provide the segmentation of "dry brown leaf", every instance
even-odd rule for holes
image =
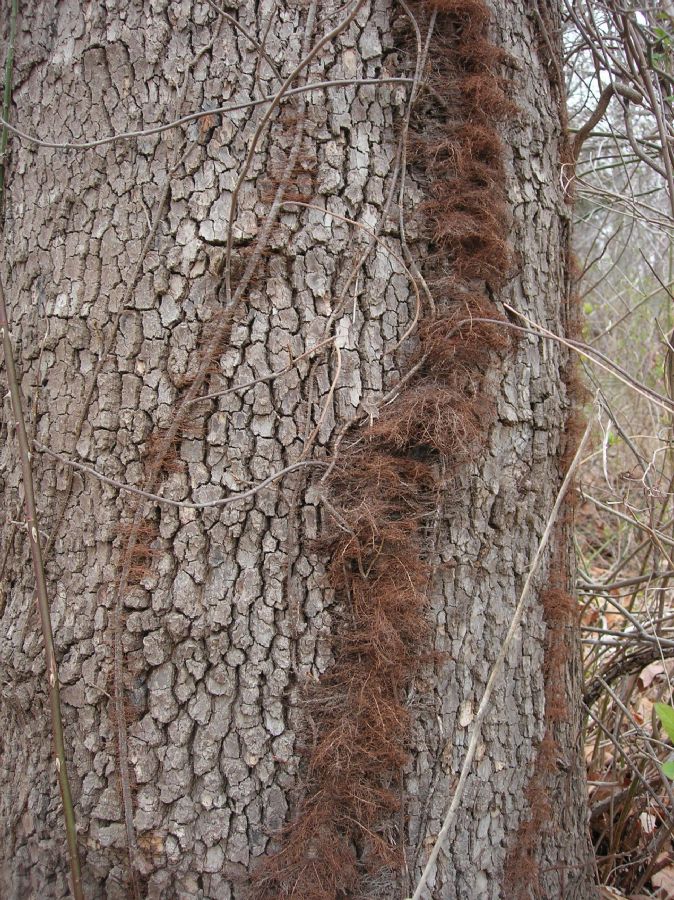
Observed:
[[[640,725],[647,725],[650,734],[653,712],[653,701],[645,695],[633,696],[633,714],[636,722]]]
[[[658,900],[674,900],[674,864],[670,855],[666,854],[660,858],[663,862],[667,860],[668,864],[658,872],[652,876],[651,881],[653,886],[657,891]]]
[[[658,823],[657,819],[651,812],[642,812],[639,816],[639,822],[644,835],[652,835],[656,828]]]
[[[640,689],[643,690],[647,689],[656,678],[664,674],[666,670],[661,660],[648,665],[643,669],[638,678],[638,684]]]
[[[615,888],[606,886],[600,886],[599,893],[601,900],[629,900],[626,896]]]

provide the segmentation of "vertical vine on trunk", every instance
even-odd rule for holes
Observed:
[[[317,682],[306,688],[304,707],[309,735],[303,801],[279,838],[277,848],[253,874],[253,895],[261,900],[283,897],[310,900],[391,895],[404,857],[402,774],[408,758],[411,718],[405,703],[406,692],[432,652],[425,605],[430,566],[427,556],[427,525],[438,491],[448,493],[452,474],[481,450],[496,412],[487,375],[495,360],[510,349],[510,337],[497,323],[502,317],[491,297],[508,276],[511,256],[505,239],[509,225],[502,147],[495,125],[515,111],[505,94],[500,71],[506,55],[486,37],[491,12],[482,0],[440,0],[418,10],[421,16],[436,15],[432,60],[421,102],[428,106],[418,132],[409,134],[409,155],[425,184],[428,198],[421,208],[430,248],[423,274],[434,295],[434,309],[421,318],[407,361],[409,374],[395,398],[380,409],[378,418],[341,441],[324,485],[324,524],[321,548],[329,558],[329,577],[339,608],[333,642],[334,665]]]

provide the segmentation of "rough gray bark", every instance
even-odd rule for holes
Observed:
[[[310,472],[292,475],[245,500],[207,511],[160,506],[154,565],[125,599],[123,646],[131,703],[128,752],[135,788],[133,821],[146,866],[148,898],[242,898],[245,879],[298,799],[307,723],[295,704],[298,680],[318,677],[329,665],[333,599],[325,586],[325,559],[312,549],[322,515]],[[119,482],[143,487],[143,455],[153,429],[168,426],[225,297],[222,272],[230,195],[263,110],[246,110],[158,135],[77,152],[39,148],[12,138],[4,222],[2,271],[35,439]],[[481,458],[460,474],[458,491],[439,509],[434,561],[437,569],[430,610],[438,659],[408,697],[415,719],[412,761],[405,775],[409,876],[412,884],[440,825],[468,739],[470,725],[560,482],[558,459],[567,404],[560,371],[566,360],[559,348],[525,337],[504,369],[493,374],[499,416]],[[280,83],[246,38],[203,2],[57,3],[44,0],[21,10],[13,122],[44,139],[69,142],[160,124],[188,112],[270,94]],[[128,861],[113,716],[113,620],[122,524],[134,517],[130,495],[77,471],[69,495],[67,466],[36,453],[35,469],[45,535],[56,529],[47,566],[86,890],[89,897],[126,897]],[[377,405],[401,374],[395,349],[412,322],[415,303],[408,277],[384,246],[374,247],[332,328],[341,363],[330,345],[276,378],[201,405],[202,435],[186,436],[163,496],[200,503],[239,491],[300,459],[307,435],[317,426],[317,448],[327,448],[344,421]],[[66,897],[67,866],[47,715],[42,645],[36,620],[27,545],[20,528],[21,479],[5,401],[0,473],[4,495],[0,558],[1,896]],[[305,133],[292,192],[384,233],[387,246],[401,256],[396,205],[384,214],[407,87],[341,86],[289,101],[264,135],[241,191],[234,235],[235,271],[243,271],[269,213],[272,182],[285,167],[304,106]],[[501,0],[495,5],[501,42],[518,63],[508,74],[521,113],[505,132],[517,272],[499,297],[557,333],[566,330],[568,210],[560,183],[561,124],[547,53],[534,15]],[[432,887],[434,898],[505,897],[502,872],[508,849],[528,808],[525,792],[545,725],[543,686],[543,616],[534,602],[494,701],[457,825]],[[369,241],[363,231],[316,211],[286,207],[282,212],[255,280],[242,301],[209,390],[224,390],[276,372],[320,341],[348,273]],[[541,851],[543,896],[591,898],[578,716],[560,735],[566,754],[555,788],[554,823]],[[405,16],[391,0],[374,0],[309,66],[308,81],[410,75],[411,63],[398,47]],[[309,6],[285,0],[231,9],[286,76],[301,58]],[[78,436],[84,400],[117,315],[120,323]],[[337,23],[321,5],[309,47]],[[424,195],[412,169],[405,194],[410,213]],[[159,223],[135,285],[131,278],[156,215]],[[411,217],[406,230],[418,263],[425,252]],[[578,697],[580,673],[574,659],[568,674],[569,697]]]

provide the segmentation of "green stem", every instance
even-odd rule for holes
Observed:
[[[3,287],[0,281],[0,336],[2,340],[13,417],[20,458],[25,499],[25,520],[34,571],[38,604],[45,647],[46,667],[48,678],[51,716],[55,750],[55,762],[63,805],[73,893],[75,900],[84,900],[82,886],[75,817],[67,770],[60,699],[60,691],[44,565],[43,561],[31,463],[31,455],[9,328],[8,316]],[[11,103],[14,48],[18,10],[18,0],[12,0],[9,42],[5,67],[5,80],[3,96],[3,118],[8,121]],[[4,196],[5,170],[5,153],[8,137],[7,128],[3,127],[0,136],[0,209]]]

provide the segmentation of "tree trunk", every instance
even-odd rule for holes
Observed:
[[[145,0],[121,3],[22,3],[17,37],[12,123],[46,142],[78,143],[164,124],[185,114],[273,95],[311,48],[344,21],[289,85],[346,79],[347,83],[206,117],[166,131],[79,149],[52,148],[12,135],[6,167],[2,275],[30,430],[38,446],[33,461],[61,685],[66,735],[86,897],[241,898],[251,890],[267,897],[403,897],[411,894],[442,823],[464,758],[476,711],[561,482],[572,384],[565,350],[531,335],[511,337],[504,302],[558,334],[571,328],[568,205],[561,162],[564,146],[557,0],[538,5],[537,15],[500,0],[489,24],[481,0],[439,1],[425,77],[406,125],[412,77],[431,22],[431,7],[380,0],[349,5],[286,1],[230,4],[228,19],[206,2]],[[457,819],[428,888],[432,898],[593,897],[578,703],[581,672],[567,586],[566,535],[559,529],[496,689]],[[5,400],[1,475],[4,495],[0,583],[2,897],[67,897],[68,863],[52,750],[44,660],[26,534],[20,523],[23,492],[9,404]],[[377,736],[403,754],[369,770],[360,756],[362,721],[340,751],[325,735],[346,725],[326,699],[343,692],[347,670],[393,710],[400,731]],[[322,874],[311,853],[328,859],[330,846],[303,842],[301,891],[277,863],[294,834],[278,831],[321,808],[346,855]],[[367,608],[390,618],[402,655],[371,669],[372,635],[356,634],[362,585]],[[371,585],[383,583],[382,560],[397,598],[418,606],[418,634],[404,634],[405,608],[389,614]],[[359,500],[370,504],[369,556],[350,547]],[[454,361],[429,364],[437,321]],[[484,154],[461,143],[472,121],[487,135]],[[454,201],[466,164],[474,181],[462,211]],[[185,505],[171,505],[129,493],[121,483]],[[365,790],[378,791],[378,813],[367,819]],[[406,147],[404,196],[396,182],[402,145]],[[493,145],[492,105],[504,146]],[[502,233],[474,238],[475,223]],[[250,489],[290,466],[260,491]],[[471,239],[488,251],[478,261]],[[499,211],[504,191],[510,222]]]

